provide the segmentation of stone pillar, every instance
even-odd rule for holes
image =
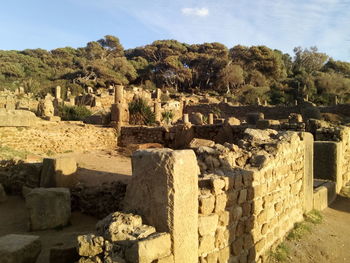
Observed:
[[[260,106],[261,104],[260,98],[258,96],[257,101],[257,105]]]
[[[339,193],[341,189],[343,184],[341,166],[342,168],[342,145],[340,142],[324,141],[314,141],[314,179],[321,179],[330,180],[336,183],[336,193]]]
[[[309,96],[307,94],[305,97],[305,101],[308,101],[309,100]]]
[[[227,103],[228,102],[227,98],[224,98],[224,103]]]
[[[214,117],[213,113],[209,113],[208,120],[208,124],[214,124]]]
[[[198,174],[200,173],[195,154],[192,150],[150,149],[135,152],[132,158],[132,166],[133,174],[130,182],[128,185],[125,198],[125,206],[126,210],[132,210],[137,212],[144,220],[146,224],[153,226],[160,232],[166,232],[170,233],[172,242],[172,250],[174,257],[174,263],[180,263],[187,262],[191,263],[198,262]]]
[[[158,88],[156,91],[156,98],[159,102],[161,99],[162,92],[161,89]]]
[[[124,87],[121,85],[117,85],[115,88],[115,102],[113,103],[123,103],[123,99],[124,95],[123,97]]]
[[[182,110],[183,114],[185,114],[185,110],[188,104],[188,102],[186,98],[184,101],[183,99],[183,109]]]
[[[296,100],[294,100],[294,105],[297,106],[298,106],[298,101]]]
[[[304,213],[310,212],[313,208],[313,193],[314,171],[314,150],[313,146],[314,142],[313,135],[310,133],[306,132],[302,132],[300,135],[305,144],[304,157],[304,168],[303,187],[304,199],[304,203],[303,207]]]
[[[333,105],[338,105],[338,98],[336,95],[333,99]]]
[[[183,114],[183,122],[185,123],[189,123],[189,115],[186,113],[187,114]]]
[[[55,98],[57,99],[61,99],[61,87],[60,86],[56,86],[55,91]]]
[[[155,102],[154,105],[155,120],[156,122],[160,122],[161,120],[161,103],[157,102]]]
[[[267,100],[264,100],[264,106],[268,106]]]

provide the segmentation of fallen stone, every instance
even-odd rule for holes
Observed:
[[[118,212],[116,212],[109,215],[103,219],[96,223],[96,227],[97,233],[102,236],[106,239],[115,242],[115,241],[130,240],[134,240],[137,238],[133,234],[135,228],[142,226],[142,218],[137,215],[129,214]]]
[[[70,193],[68,189],[62,188],[34,188],[30,193],[26,195],[25,200],[26,204],[29,214],[29,222],[30,230],[42,230],[49,229],[66,226],[69,222],[71,214],[71,206]]]
[[[26,127],[35,125],[39,120],[34,113],[30,111],[20,110],[12,110],[0,109],[0,127]]]
[[[5,263],[35,263],[41,251],[41,243],[38,236],[28,235],[23,235],[11,234],[0,237],[0,262]]]
[[[226,119],[225,122],[226,123],[230,125],[240,125],[241,123],[242,122],[238,119],[234,117],[230,117]]]
[[[198,138],[194,138],[189,144],[188,147],[192,149],[201,147],[202,146],[209,147],[213,147],[215,144],[215,142],[211,140],[202,139]]]
[[[139,241],[134,244],[131,248],[127,249],[125,253],[125,257],[128,261],[133,262],[145,263],[152,262],[157,259],[165,257],[171,255],[171,241],[169,233],[157,233],[152,235],[145,239]]]
[[[89,235],[81,235],[77,237],[77,241],[78,245],[77,247],[78,253],[81,256],[92,257],[102,253],[104,248],[104,238],[100,236],[96,236],[92,234],[87,234]]]

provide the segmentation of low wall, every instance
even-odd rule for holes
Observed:
[[[209,113],[216,112],[220,112],[222,118],[233,117],[238,118],[242,120],[245,119],[246,114],[250,112],[260,112],[264,113],[266,119],[288,119],[289,113],[302,113],[302,106],[260,106],[256,105],[242,106],[233,106],[227,103],[220,103],[218,104],[207,104],[187,105],[185,109],[185,113],[199,112],[207,116]],[[342,104],[344,105],[339,105],[323,107],[317,107],[321,113],[332,113],[345,116],[350,116],[350,104]]]
[[[308,190],[305,186],[305,177],[313,175],[306,174],[305,165],[305,142],[300,139],[296,132],[289,135],[282,141],[273,146],[274,152],[258,167],[251,167],[247,164],[245,169],[236,168],[228,169],[222,163],[224,155],[202,154],[196,155],[199,160],[208,160],[208,158],[215,158],[217,163],[216,172],[203,174],[199,182],[200,187],[199,204],[199,250],[200,262],[222,262],[260,262],[267,251],[275,244],[281,241],[287,232],[293,228],[295,222],[301,221],[306,208],[304,203],[306,190],[312,193],[312,185],[308,185]],[[263,155],[259,155],[254,158],[263,159]]]

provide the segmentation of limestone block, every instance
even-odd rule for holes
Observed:
[[[220,194],[216,196],[215,209],[215,213],[217,213],[225,210],[227,202],[227,195],[225,193],[221,193],[223,194]]]
[[[143,218],[147,224],[155,227],[158,231],[169,232],[171,236],[174,259],[174,263],[183,262],[194,262],[198,260],[198,178],[199,170],[195,153],[191,150],[182,150],[174,151],[170,149],[150,149],[135,152],[132,158],[133,175],[127,189],[125,199],[125,208],[137,211]]]
[[[219,252],[218,262],[220,263],[224,263],[229,262],[230,254],[230,247],[226,247],[222,249]]]
[[[242,203],[246,202],[247,198],[247,189],[244,189],[240,191],[239,194],[238,200],[238,204],[242,204]]]
[[[209,147],[213,147],[215,144],[215,142],[211,140],[202,139],[198,138],[193,138],[191,142],[189,144],[189,148],[193,149],[203,146]]]
[[[243,244],[244,242],[243,237],[238,237],[232,244],[232,251],[233,255],[237,256],[240,255],[243,249]]]
[[[34,126],[38,121],[39,120],[33,112],[24,110],[12,110],[0,109],[0,127],[23,127]]]
[[[157,263],[174,263],[174,259],[173,255],[169,255],[169,256],[164,257],[157,260]]]
[[[140,240],[134,244],[131,248],[127,249],[125,253],[125,257],[129,262],[147,263],[152,262],[157,259],[166,257],[171,254],[171,239],[169,233],[157,233],[152,235],[145,239]]]
[[[92,234],[87,234],[89,235],[81,235],[77,237],[77,241],[78,245],[77,246],[78,254],[81,256],[91,257],[102,253],[104,248],[104,238],[101,236],[96,236]]]
[[[30,193],[26,195],[25,200],[26,204],[29,214],[29,222],[30,230],[38,230],[53,229],[51,228],[66,226],[70,220],[71,212],[71,206],[70,193],[68,189],[62,188],[34,188]]]
[[[203,116],[201,113],[197,112],[194,112],[196,113],[192,113],[189,117],[190,117],[190,122],[195,125],[202,125],[203,123]]]
[[[103,263],[103,262],[99,256],[95,256],[93,257],[81,257],[78,262],[79,263]]]
[[[263,120],[258,120],[256,123],[256,127],[259,129],[267,129],[273,126],[277,126],[281,124],[280,123],[278,120],[265,119],[261,119]]]
[[[314,190],[313,197],[313,209],[321,211],[328,207],[335,199],[336,198],[336,194],[335,183],[333,182],[327,182],[322,185]]]
[[[40,187],[73,187],[77,183],[77,179],[75,174],[77,170],[77,164],[74,158],[66,157],[54,158],[56,159],[48,158],[44,158],[43,163],[43,167],[41,173]]]
[[[0,237],[0,261],[4,263],[35,263],[41,251],[41,243],[38,236],[28,235],[23,235],[11,234]]]
[[[217,194],[221,193],[225,186],[225,181],[223,179],[219,178],[211,178],[211,185],[213,190],[215,194]]]
[[[199,251],[198,249],[199,254],[197,255],[202,255],[204,253],[208,253],[212,252],[215,248],[215,236],[213,235],[207,235],[199,238]]]
[[[218,262],[219,254],[216,250],[215,252],[211,253],[208,254],[206,260],[207,263],[216,263]]]
[[[118,212],[114,212],[98,222],[97,222],[96,226],[96,230],[98,234],[102,236],[106,239],[113,241],[113,242],[123,240],[134,240],[142,235],[141,237],[147,237],[147,231],[150,235],[156,231],[153,227],[147,228],[148,227],[142,228],[142,218],[137,215],[129,214]],[[142,231],[143,228],[146,231]]]
[[[198,227],[199,235],[202,236],[207,235],[211,235],[215,234],[215,231],[218,225],[218,218],[219,218],[217,214],[213,214],[206,216],[200,215],[198,221]]]
[[[234,117],[230,117],[226,119],[225,118],[225,123],[229,124],[230,125],[239,125],[241,124],[240,120]]]
[[[199,198],[199,212],[204,215],[208,215],[212,213],[214,209],[215,205],[215,198],[213,195],[209,194],[210,195],[200,195]]]
[[[1,183],[0,185],[0,203],[5,202],[7,200],[7,196],[5,191]]]

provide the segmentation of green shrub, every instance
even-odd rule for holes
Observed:
[[[131,124],[144,125],[151,125],[155,123],[155,115],[152,111],[150,107],[144,99],[140,98],[139,98],[129,103],[130,122]]]
[[[59,108],[59,116],[63,119],[61,120],[70,121],[82,121],[86,118],[92,115],[91,111],[84,106],[62,106],[60,107]]]
[[[170,124],[174,116],[174,115],[172,111],[164,111],[166,112],[162,112],[162,120],[163,120],[168,124]]]

